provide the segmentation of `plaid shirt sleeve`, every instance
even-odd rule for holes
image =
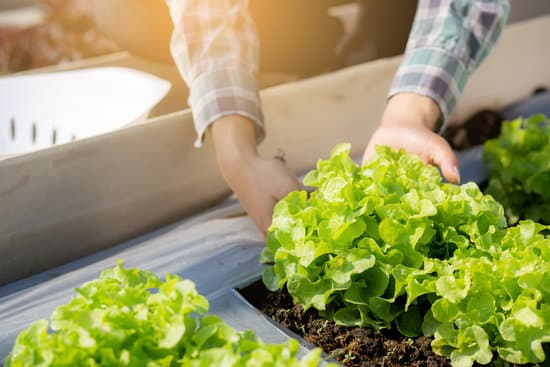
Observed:
[[[190,89],[189,104],[192,110],[195,126],[198,136],[195,146],[200,147],[208,126],[216,120],[230,114],[238,114],[249,118],[256,123],[256,134],[258,142],[264,138],[263,118],[256,78],[259,59],[259,42],[253,21],[248,11],[249,0],[166,0],[174,25],[171,43],[171,52],[180,73]]]
[[[443,123],[442,131],[462,91],[470,74],[479,66],[496,42],[506,21],[509,10],[508,0],[420,0],[418,8],[403,60],[393,81],[389,96],[404,92],[411,92],[431,97],[439,106],[442,113]]]

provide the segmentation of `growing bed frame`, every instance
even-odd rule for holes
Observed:
[[[228,190],[217,171],[210,145],[198,150],[191,147],[195,136],[189,110],[159,117],[146,123],[82,141],[0,161],[0,201],[3,215],[0,224],[0,294],[0,365],[9,351],[18,333],[36,319],[48,318],[55,307],[68,301],[75,287],[98,276],[100,271],[116,264],[117,259],[123,259],[126,267],[141,267],[163,276],[168,271],[192,279],[211,304],[211,313],[217,314],[237,329],[252,329],[267,342],[279,342],[291,337],[245,301],[236,290],[257,280],[263,270],[258,260],[264,241],[233,197],[224,200]],[[355,155],[359,155],[376,125],[384,104],[384,97],[400,58],[392,58],[357,66],[334,73],[265,90],[262,95],[268,123],[266,140],[261,147],[262,154],[273,155],[282,147],[290,166],[299,173],[312,168],[318,158],[327,156],[330,148],[338,142],[352,142]],[[550,85],[549,50],[547,45],[550,17],[544,17],[513,25],[506,29],[498,46],[470,81],[452,119],[459,122],[480,108],[497,108],[529,95],[534,87]],[[476,163],[464,156],[463,167]],[[98,180],[111,182],[106,186],[97,185]]]

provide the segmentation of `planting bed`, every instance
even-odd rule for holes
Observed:
[[[304,184],[317,189],[309,194],[302,191],[291,193],[275,206],[272,222],[260,260],[267,265],[262,280],[268,290],[280,293],[259,297],[269,301],[258,305],[273,318],[318,345],[348,365],[429,365],[430,356],[416,351],[429,344],[436,354],[449,358],[449,363],[456,367],[468,367],[478,364],[512,365],[548,362],[550,334],[548,272],[550,261],[548,227],[530,220],[508,227],[504,211],[511,226],[521,219],[531,219],[547,224],[548,142],[548,122],[542,114],[503,123],[500,138],[486,142],[484,159],[491,173],[488,189],[504,206],[488,195],[484,195],[475,184],[451,185],[442,182],[437,170],[422,163],[419,158],[378,146],[376,157],[360,167],[349,158],[350,145],[341,144],[332,149],[330,159],[318,161],[317,168],[305,175]],[[404,335],[395,337],[398,344],[383,342],[394,333]],[[375,331],[391,331],[373,339],[367,337]],[[378,353],[378,345],[384,345],[384,353]],[[308,311],[316,309],[323,318]],[[434,336],[432,342],[420,336]],[[370,331],[357,331],[357,325]]]
[[[260,280],[239,291],[254,306],[283,328],[296,335],[315,346],[319,346],[323,351],[342,364],[351,367],[399,367],[403,366],[420,367],[451,367],[449,359],[436,355],[432,350],[430,344],[433,339],[428,337],[422,336],[414,338],[405,337],[395,330],[384,330],[378,333],[368,328],[340,326],[320,316],[316,310],[312,309],[305,311],[302,306],[294,304],[291,296],[284,290],[273,292],[266,289]],[[546,364],[523,364],[522,367],[529,367],[546,366]],[[507,364],[508,367],[520,366],[513,364]],[[483,365],[473,364],[478,367]]]
[[[394,334],[390,331],[383,331],[381,336],[374,338],[368,328],[363,329],[366,335],[357,336],[358,330],[354,327],[337,327],[324,320],[319,321],[312,308],[304,313],[292,304],[287,296],[282,293],[269,294],[263,311],[249,303],[236,289],[247,289],[257,298],[263,298],[266,292],[256,287],[247,288],[259,279],[264,267],[259,264],[260,253],[265,247],[264,241],[248,218],[239,217],[239,205],[232,201],[170,226],[101,252],[23,280],[0,286],[0,365],[13,345],[16,335],[37,319],[48,318],[55,307],[68,301],[74,294],[73,289],[97,277],[102,270],[113,266],[118,259],[123,259],[126,266],[149,270],[160,276],[169,272],[194,281],[199,292],[209,300],[211,313],[218,315],[229,324],[239,330],[252,329],[267,342],[282,342],[309,328],[313,333],[310,337],[304,334],[304,339],[317,342],[321,337],[316,331],[331,330],[331,339],[338,339],[334,332],[344,330],[344,339],[361,339],[361,343],[367,344],[371,341],[386,348],[380,363],[384,365],[414,365],[408,361],[399,358],[415,356],[416,351],[429,344],[426,338],[396,338],[399,344],[394,348]],[[333,350],[332,355],[353,361],[353,352],[358,348],[352,342],[347,352],[341,344]],[[269,308],[274,309],[283,325],[277,325],[266,313]],[[299,339],[303,351],[312,347],[309,342]],[[274,307],[276,301],[282,303],[283,312]],[[463,181],[469,181],[471,177],[462,172]],[[521,261],[510,261],[511,266],[521,265]],[[389,348],[399,352],[392,356],[388,353]],[[19,252],[17,256],[28,256],[28,252]],[[525,282],[536,281],[536,278],[525,278]],[[375,361],[367,362],[362,365],[376,365]],[[469,166],[463,162],[460,167],[464,169]],[[88,241],[87,237],[82,236],[82,242]],[[303,321],[305,325],[292,325]],[[472,302],[475,308],[480,302]],[[521,316],[533,316],[524,312]],[[529,80],[522,75],[521,80]],[[474,177],[476,183],[481,181]]]
[[[194,281],[198,290],[210,302],[210,313],[216,315],[236,330],[251,330],[267,343],[281,343],[294,338],[301,344],[299,355],[303,356],[315,346],[323,347],[327,362],[332,357],[347,366],[450,366],[450,360],[436,355],[432,351],[432,339],[417,334],[407,334],[407,330],[411,331],[410,317],[397,320],[397,324],[370,319],[368,312],[389,312],[381,315],[394,315],[395,309],[367,311],[360,309],[362,320],[369,320],[376,327],[340,326],[323,317],[328,313],[318,313],[312,308],[297,306],[286,290],[293,291],[307,283],[289,283],[278,292],[268,292],[258,280],[262,271],[270,289],[274,288],[270,276],[269,269],[260,265],[258,259],[267,260],[274,247],[268,238],[267,248],[248,218],[237,216],[241,209],[233,199],[218,207],[169,227],[103,252],[36,276],[0,287],[0,362],[12,348],[17,334],[38,319],[47,319],[55,307],[68,301],[73,295],[73,289],[98,276],[98,272],[113,265],[120,258],[129,266],[152,271],[161,276],[169,272]],[[345,314],[328,311],[348,325],[360,325],[356,312],[348,306],[351,312]],[[355,270],[368,265],[370,255],[353,264],[354,276],[364,274],[364,270]],[[322,302],[311,293],[303,296],[312,304]],[[412,306],[425,313],[426,298]],[[345,266],[337,265],[338,273],[332,272],[333,276],[344,277]],[[344,296],[360,305],[363,301],[350,293]],[[383,274],[370,272],[367,281],[373,276],[380,280]],[[345,146],[335,148],[338,155],[334,159],[338,160]],[[446,294],[453,296],[456,292],[453,285]],[[476,309],[478,304],[475,300],[467,303]],[[432,287],[430,278],[426,278],[426,287]],[[352,162],[344,159],[343,163],[346,168]],[[360,250],[373,241],[362,243]],[[318,176],[308,175],[310,182]],[[469,162],[462,160],[463,167],[467,167]],[[343,287],[345,280],[341,280],[338,287]],[[393,278],[400,275],[392,270]],[[428,292],[434,292],[433,288],[425,288]],[[421,288],[411,289],[418,293]],[[357,261],[350,257],[348,261]],[[402,303],[402,297],[396,300]],[[243,289],[242,294],[236,289]]]
[[[348,366],[474,366],[478,363],[510,367],[503,359],[528,366],[545,358],[548,348],[547,267],[550,260],[546,228],[528,221],[507,229],[502,208],[492,198],[483,196],[473,183],[460,186],[442,184],[436,168],[426,166],[417,158],[380,146],[376,159],[359,168],[349,156],[349,145],[342,144],[334,148],[329,161],[319,161],[318,168],[305,176],[304,183],[320,189],[312,193],[298,192],[290,194],[276,206],[266,245],[248,218],[238,216],[241,211],[234,199],[210,210],[122,245],[21,281],[0,287],[0,361],[13,348],[15,337],[36,320],[49,318],[53,310],[74,296],[73,289],[97,277],[100,271],[123,259],[128,266],[151,271],[160,276],[170,273],[192,280],[210,304],[210,311],[236,330],[251,330],[267,343],[282,343],[296,338],[295,350],[301,357],[317,345],[325,350],[325,361],[337,360]],[[504,135],[537,136],[541,116],[503,125]],[[462,155],[462,168],[470,167],[469,155]],[[484,180],[463,175],[465,181]],[[353,181],[354,186],[342,185],[345,180]],[[333,213],[329,221],[322,216]],[[321,207],[305,206],[312,202]]]
[[[322,348],[328,354],[345,365],[350,367],[399,366],[428,367],[440,367],[451,366],[448,359],[434,354],[430,346],[432,339],[425,337],[412,338],[404,337],[396,331],[387,330],[377,333],[368,328],[340,326],[320,316],[316,310],[311,309],[305,312],[302,306],[294,304],[291,296],[285,291],[271,292],[264,287],[263,282],[259,281],[240,291],[250,302],[280,325],[302,337],[307,341]]]
[[[251,305],[236,289],[243,289],[259,279],[264,267],[258,262],[260,253],[265,246],[264,241],[248,218],[238,216],[242,211],[234,198],[224,203],[167,227],[109,249],[19,281],[0,286],[0,366],[13,347],[17,334],[36,320],[49,318],[55,307],[67,302],[74,294],[74,289],[97,277],[102,270],[114,266],[118,259],[123,259],[126,266],[149,270],[161,276],[168,272],[193,280],[197,286],[197,290],[210,301],[210,313],[217,315],[237,330],[252,330],[267,343],[280,343],[297,336],[294,332],[277,324],[257,308]],[[465,169],[475,164],[475,157],[459,155]],[[302,354],[312,348],[312,344],[300,339]],[[466,169],[463,173],[464,179],[476,179],[475,175],[468,177]],[[262,293],[256,293],[260,298]]]

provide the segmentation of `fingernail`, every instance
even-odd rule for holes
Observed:
[[[456,179],[458,181],[455,183],[460,184],[461,179],[459,170],[457,166],[453,166],[451,170],[452,174]]]

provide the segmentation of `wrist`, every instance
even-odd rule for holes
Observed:
[[[393,96],[388,100],[382,119],[382,125],[400,123],[412,124],[422,126],[436,132],[440,128],[442,123],[441,118],[441,112],[436,102],[430,97],[412,93],[400,93]]]

